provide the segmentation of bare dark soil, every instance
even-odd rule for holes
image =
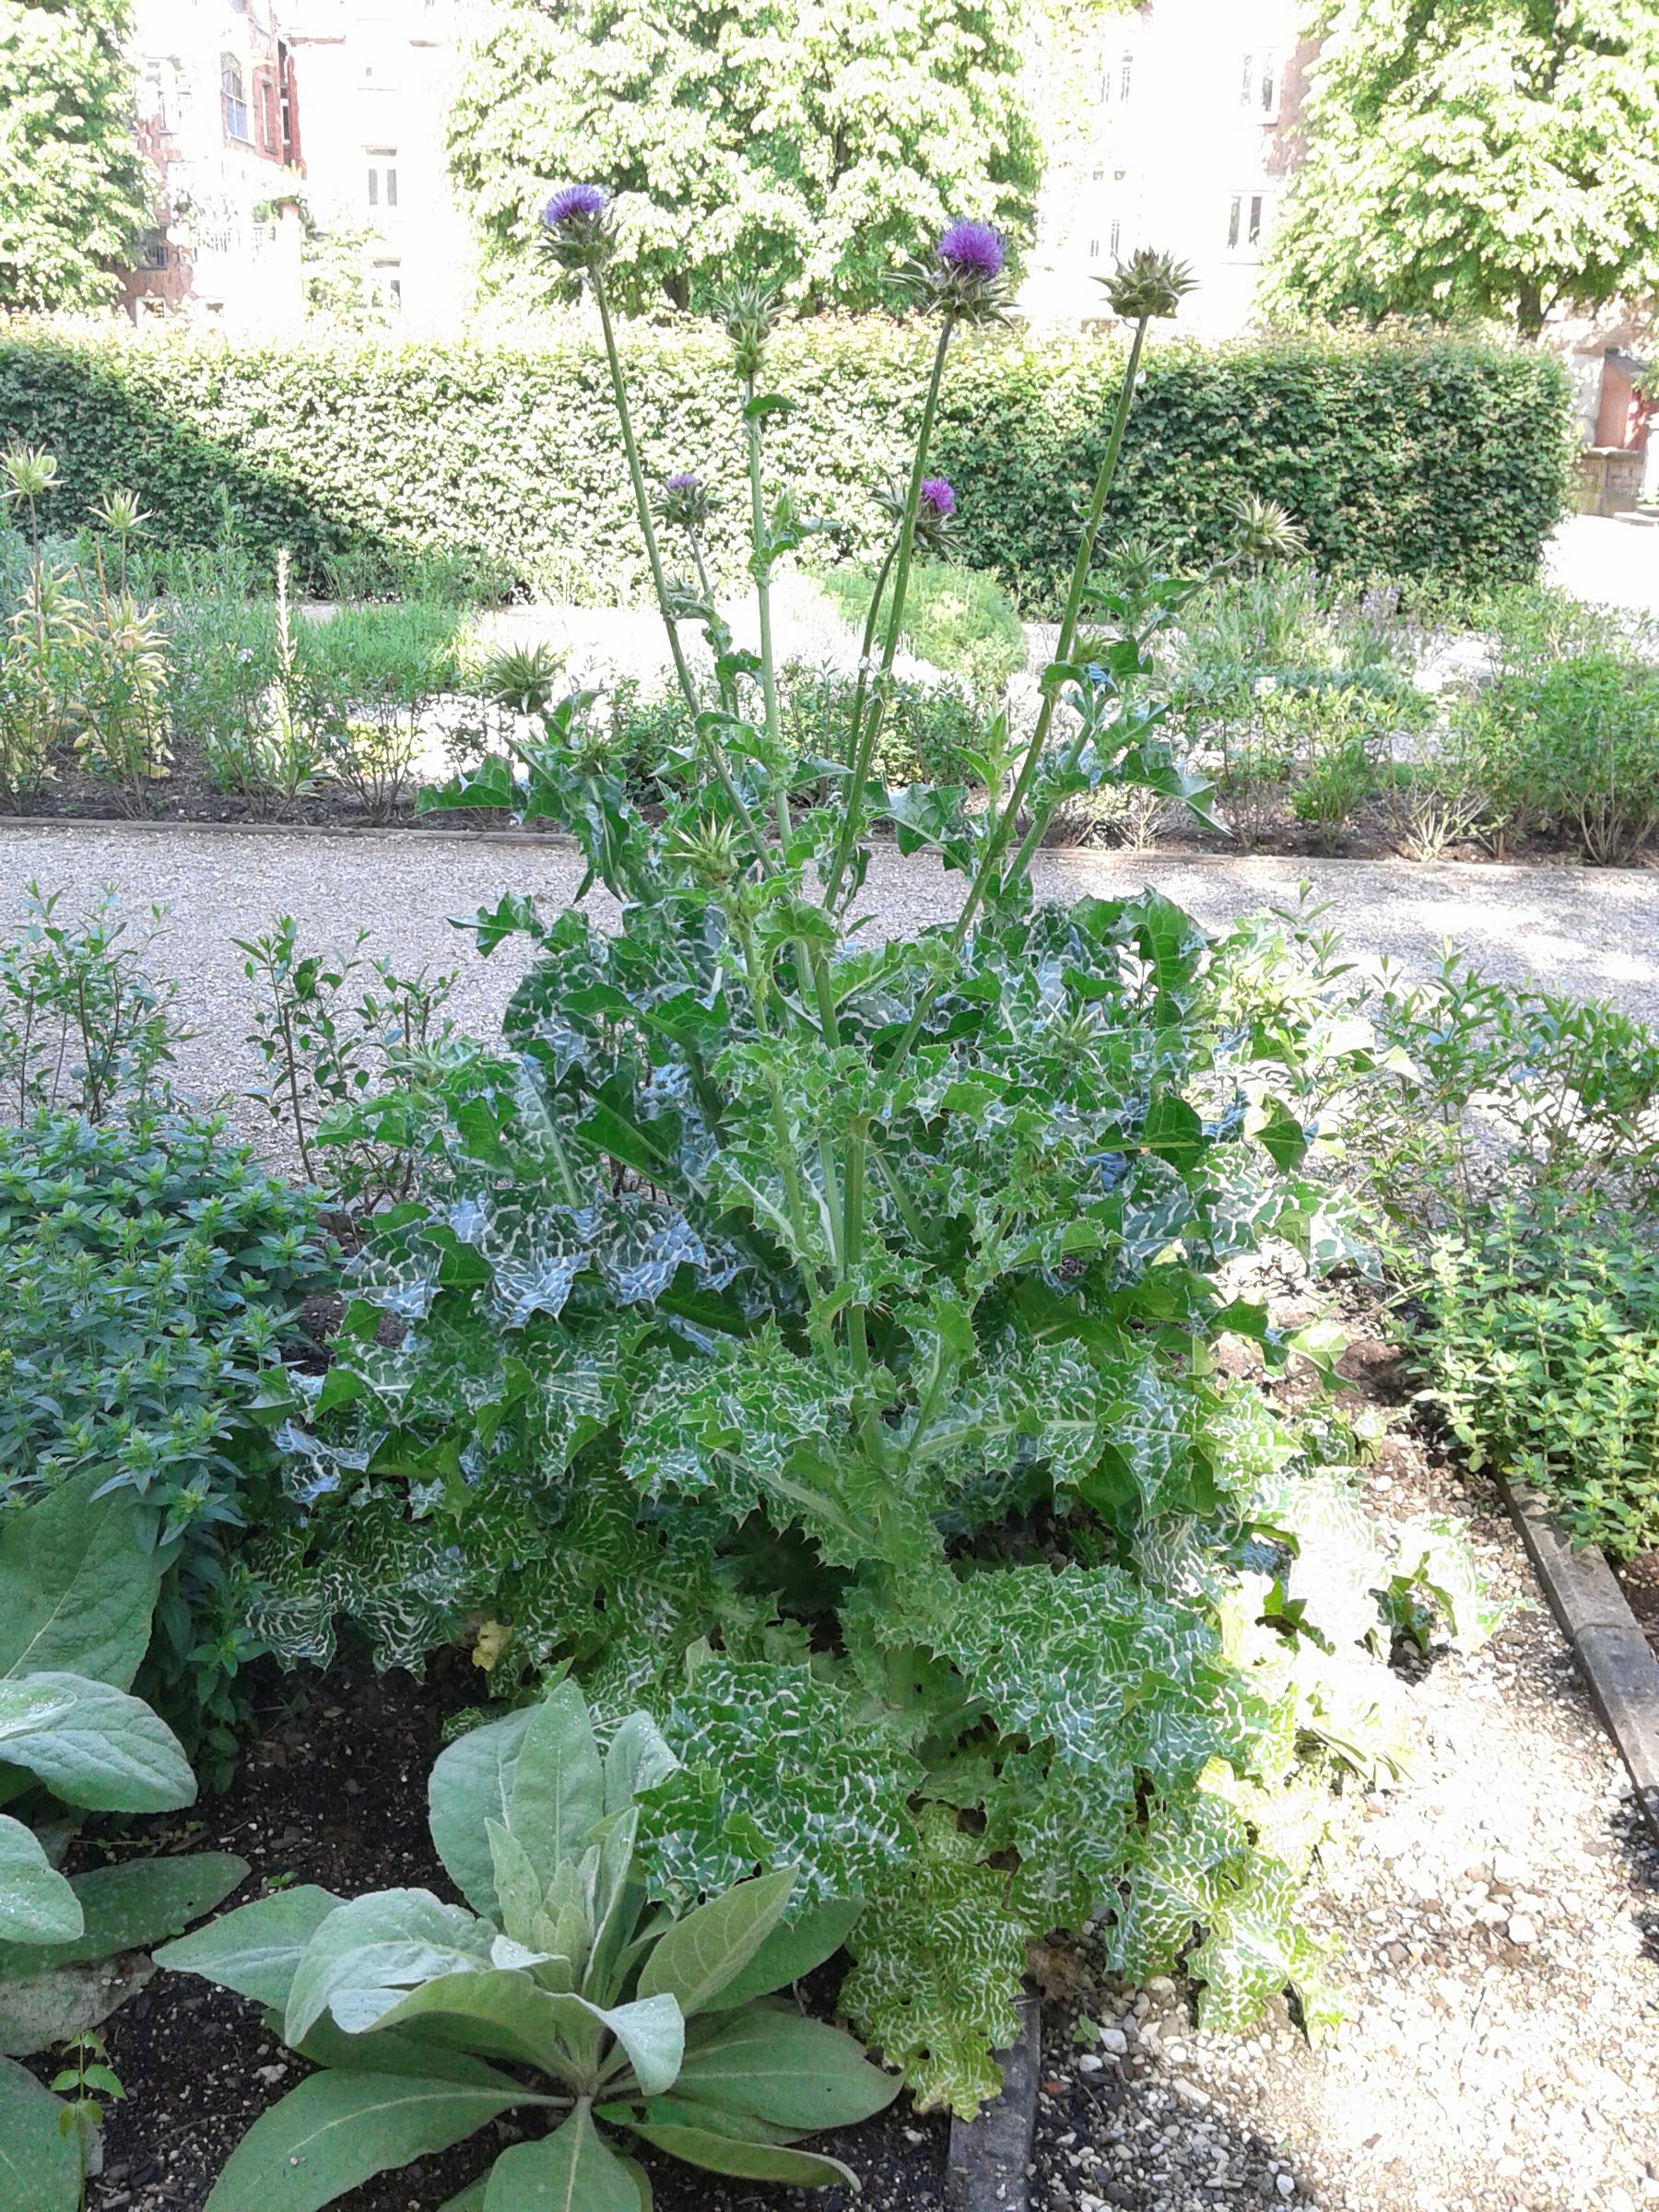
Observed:
[[[377,1887],[422,1886],[449,1900],[456,1896],[429,1844],[425,1786],[445,1716],[477,1698],[477,1678],[460,1660],[433,1669],[426,1681],[338,1669],[300,1693],[273,1676],[270,1725],[250,1747],[228,1794],[197,1808],[194,1831],[182,1839],[178,1814],[162,1822],[170,1848],[234,1850],[251,1864],[251,1878],[224,1909],[258,1896],[270,1878],[318,1883],[348,1897]],[[259,2006],[192,1976],[160,1973],[102,2031],[126,2096],[108,2115],[104,2174],[88,2186],[88,2212],[199,2212],[231,2151],[252,2123],[300,2079],[305,2070],[265,2028]],[[860,2212],[939,2212],[947,2129],[938,2115],[916,2116],[903,2097],[881,2119],[842,2136],[813,2138],[860,2174]],[[337,2202],[343,2212],[433,2212],[487,2168],[494,2152],[536,2130],[507,2116],[450,2151],[382,2175]],[[778,2212],[816,2204],[824,2212],[848,2212],[842,2190],[809,2194],[732,2182],[648,2158],[659,2212]],[[837,1975],[808,1993],[830,2011]]]

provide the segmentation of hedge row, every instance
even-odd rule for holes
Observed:
[[[242,533],[263,552],[286,543],[312,577],[330,552],[427,549],[488,558],[533,591],[603,604],[634,597],[643,578],[602,355],[573,325],[533,351],[465,342],[391,345],[371,340],[253,347],[173,334],[138,338],[17,325],[0,339],[0,434],[51,447],[63,471],[52,521],[69,526],[112,484],[134,485],[167,541],[211,542],[229,500]],[[1228,498],[1247,488],[1282,500],[1302,520],[1320,565],[1347,575],[1434,576],[1469,586],[1530,574],[1563,504],[1570,458],[1566,380],[1548,357],[1473,343],[1295,342],[1156,348],[1129,435],[1117,522],[1123,531],[1203,547],[1223,533]],[[996,330],[960,337],[947,379],[938,458],[960,493],[963,558],[999,573],[1030,613],[1051,607],[1070,559],[1077,504],[1098,461],[1121,357],[1100,341],[1043,342]],[[882,526],[870,490],[899,473],[918,406],[931,334],[874,321],[784,331],[776,342],[773,383],[802,405],[771,432],[772,465],[807,510],[839,524],[814,557],[869,550]],[[714,533],[720,567],[735,573],[739,499],[735,392],[712,334],[637,329],[626,340],[648,468],[702,470],[728,495]]]

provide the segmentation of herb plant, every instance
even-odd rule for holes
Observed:
[[[1285,1458],[1252,1392],[1218,1378],[1214,1340],[1238,1331],[1287,1356],[1262,1307],[1223,1288],[1222,1266],[1275,1235],[1324,1260],[1350,1251],[1342,1208],[1303,1166],[1318,1131],[1291,1106],[1310,1047],[1301,1027],[1221,1019],[1206,941],[1158,896],[1035,910],[1029,862],[1063,801],[1113,787],[1203,803],[1167,740],[1152,649],[1197,585],[1148,561],[1097,568],[1146,332],[1186,288],[1167,260],[1140,254],[1109,287],[1134,335],[1032,728],[988,720],[967,787],[878,778],[939,408],[957,334],[999,313],[1002,245],[983,224],[952,225],[910,289],[936,321],[934,364],[886,566],[890,581],[841,727],[806,757],[789,745],[771,640],[771,577],[810,523],[769,473],[769,434],[791,406],[767,384],[775,301],[748,286],[726,302],[762,649],[739,652],[701,584],[683,472],[670,524],[646,482],[605,289],[611,222],[602,194],[572,187],[548,205],[553,249],[594,286],[641,531],[688,724],[687,746],[647,807],[594,733],[586,698],[549,701],[538,734],[434,796],[566,824],[622,912],[614,934],[511,896],[475,924],[482,951],[525,932],[535,948],[495,1056],[470,1062],[430,1092],[419,1199],[371,1225],[330,1375],[291,1382],[288,1487],[300,1512],[259,1547],[253,1618],[274,1650],[325,1657],[344,1613],[386,1663],[468,1631],[499,1688],[569,1663],[606,1716],[653,1703],[682,1762],[641,1805],[641,1859],[654,1894],[685,1902],[760,1868],[793,1871],[786,1925],[830,1900],[860,1900],[843,2003],[923,2097],[969,2112],[994,2086],[1029,1939],[1101,1912],[1114,1966],[1142,1975],[1186,1957],[1210,2021],[1235,2022],[1289,1983],[1316,2009],[1317,1952],[1298,1915],[1300,1867],[1272,1849],[1268,1817],[1296,1771],[1300,1694],[1259,1700],[1222,1631],[1270,1474]],[[858,926],[866,834],[877,824],[961,880],[956,921],[883,944]],[[1284,514],[1255,505],[1238,517],[1238,560],[1296,546]],[[1374,1064],[1368,1031],[1352,1023],[1327,1048],[1351,1075]],[[703,629],[713,680],[699,682],[681,637]],[[1295,1608],[1275,1609],[1274,1641],[1303,1637]]]
[[[784,1925],[795,1877],[789,1869],[732,1886],[680,1914],[650,1906],[635,1857],[641,1796],[674,1770],[674,1759],[647,1713],[622,1719],[602,1757],[586,1704],[568,1681],[538,1703],[460,1737],[439,1757],[429,1783],[432,1841],[470,1911],[406,1888],[344,1901],[314,1886],[294,1887],[248,1905],[164,1950],[161,1963],[221,1983],[270,2007],[273,2029],[320,2068],[253,2126],[208,2199],[212,2212],[313,2212],[376,2172],[462,2140],[509,2109],[562,2114],[552,2132],[503,2151],[459,2203],[581,2212],[649,2212],[653,2194],[642,2168],[611,2147],[612,2130],[712,2172],[810,2187],[854,2179],[839,2160],[797,2146],[813,2130],[862,2121],[891,2100],[900,2085],[866,2063],[850,2038],[771,1997],[838,1948],[851,1915],[830,1905]]]

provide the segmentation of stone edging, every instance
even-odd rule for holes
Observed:
[[[1590,1690],[1594,1704],[1630,1772],[1640,1807],[1655,1837],[1659,1837],[1659,1665],[1603,1554],[1597,1548],[1573,1549],[1535,1491],[1500,1477],[1498,1482],[1553,1611]]]
[[[951,2121],[946,2186],[946,2212],[1025,2212],[1029,2203],[1028,2169],[1031,2157],[1041,2062],[1040,2003],[1035,1994],[1028,1993],[1015,2000],[1021,2025],[1014,2046],[998,2054],[1004,2072],[1003,2090],[972,2122]]]

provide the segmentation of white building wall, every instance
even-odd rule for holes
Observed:
[[[460,11],[453,0],[277,0],[298,79],[306,198],[313,218],[329,228],[373,233],[367,253],[369,281],[381,304],[396,312],[409,331],[437,335],[459,326],[472,297],[472,250],[465,225],[450,191],[445,150],[446,117],[457,65],[456,34]]]
[[[1178,327],[1208,339],[1233,335],[1251,322],[1263,259],[1281,205],[1288,159],[1286,126],[1301,92],[1297,0],[1151,0],[1140,9],[1108,21],[1092,40],[1084,76],[1088,122],[1050,170],[1039,205],[1039,238],[1018,303],[1034,323],[1082,323],[1109,314],[1096,279],[1140,247],[1170,252],[1190,265],[1198,288],[1182,305]]]

